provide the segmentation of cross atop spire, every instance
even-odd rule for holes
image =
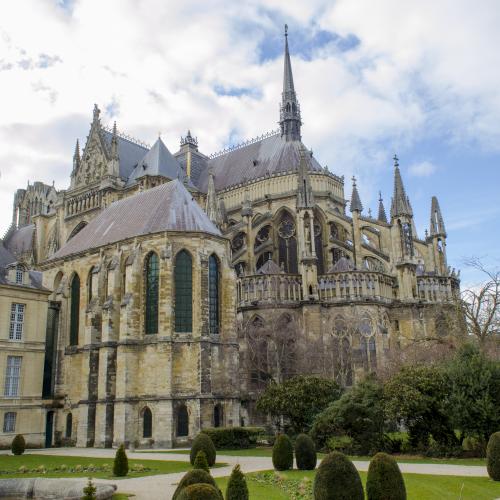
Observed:
[[[387,223],[387,217],[384,205],[381,191],[379,191],[379,198],[378,219],[379,221]]]
[[[391,218],[394,218],[402,216],[407,216],[412,217],[413,215],[412,208],[409,199],[406,194],[399,167],[399,158],[394,154],[394,190],[391,207]]]
[[[280,107],[280,120],[281,134],[287,141],[300,140],[301,136],[300,128],[301,126],[300,107],[295,93],[291,63],[288,42],[288,26],[285,24],[285,43],[284,66],[282,101]]]

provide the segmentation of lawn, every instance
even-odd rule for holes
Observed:
[[[494,482],[487,478],[440,476],[412,474],[405,474],[404,476],[409,500],[492,500],[500,497],[500,483]],[[264,498],[268,500],[286,500],[291,498],[285,491],[277,486],[256,481],[263,477],[262,473],[247,474],[250,493],[250,498]],[[295,470],[282,473],[286,480],[301,482],[306,476],[312,483],[315,472]],[[221,478],[216,481],[224,492],[227,484],[227,478]],[[360,473],[364,484],[366,481],[366,473]],[[303,500],[310,500],[309,496],[302,496]]]
[[[393,455],[396,460],[400,463],[444,464],[469,465],[486,466],[486,460],[482,458],[466,458],[468,459],[450,458],[443,459],[437,458],[430,458],[412,455]],[[272,457],[272,448],[268,447],[258,447],[257,448],[230,450],[218,450],[217,454],[221,456],[264,457]],[[156,453],[177,454],[189,454],[190,450],[179,449],[160,452]],[[365,456],[350,456],[351,460],[366,461],[370,461],[371,457]],[[323,458],[324,454],[319,453],[318,458]],[[143,453],[150,453],[149,450]]]
[[[41,477],[89,477],[103,479],[121,479],[112,476],[113,459],[45,455],[39,454],[26,454],[21,456],[5,455],[0,455],[0,478]],[[153,460],[129,460],[129,471],[128,478],[172,473],[186,471],[191,468],[189,462]],[[27,472],[20,472],[21,467],[25,468]]]

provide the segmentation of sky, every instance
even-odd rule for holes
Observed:
[[[496,0],[473,2],[465,0],[333,0],[198,1],[184,0],[20,0],[3,4],[0,25],[0,237],[10,224],[14,190],[36,180],[64,189],[68,187],[76,138],[84,145],[95,103],[99,104],[103,124],[117,123],[118,130],[151,144],[159,135],[173,153],[178,149],[180,136],[189,128],[198,139],[201,152],[208,154],[277,128],[283,69],[283,25],[287,23],[296,91],[301,105],[303,142],[330,171],[345,176],[346,197],[350,197],[352,175],[356,175],[365,213],[376,210],[379,189],[389,211],[393,180],[393,154],[398,155],[405,186],[413,207],[418,234],[421,238],[429,224],[431,196],[438,196],[448,233],[448,258],[450,266],[462,269],[463,283],[471,284],[481,278],[463,265],[464,258],[478,256],[493,268],[500,263],[500,50],[500,3]]]

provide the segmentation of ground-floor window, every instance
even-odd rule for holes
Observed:
[[[221,427],[224,425],[223,422],[223,408],[221,404],[217,404],[214,408],[214,427]]]
[[[68,413],[66,417],[66,438],[71,438],[72,436],[72,413]]]
[[[3,433],[10,433],[15,432],[16,419],[16,415],[18,415],[14,412],[6,412],[4,415]]]
[[[189,418],[187,408],[185,404],[183,404],[178,407],[177,414],[177,436],[180,437],[189,436]]]
[[[151,438],[152,436],[152,414],[150,409],[146,407],[143,411],[143,438]]]

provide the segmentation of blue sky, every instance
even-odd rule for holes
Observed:
[[[265,0],[197,2],[193,0],[106,0],[27,0],[3,6],[0,26],[0,233],[9,226],[13,190],[37,179],[64,189],[68,186],[75,140],[85,143],[94,102],[101,106],[103,123],[110,125],[116,120],[119,129],[152,144],[160,131],[170,150],[177,150],[179,137],[190,127],[205,154],[276,128],[282,79],[283,25],[288,23],[295,83],[302,110],[304,142],[331,171],[346,178],[346,197],[350,196],[350,178],[355,173],[365,209],[376,209],[378,192],[381,188],[388,211],[392,192],[392,155],[398,154],[406,187],[411,200],[420,237],[428,223],[431,196],[438,195],[448,231],[449,265],[462,269],[463,282],[472,283],[480,278],[463,267],[462,259],[473,255],[485,258],[493,267],[499,263],[500,105],[500,9],[496,0],[484,0],[473,7],[467,0],[416,1],[324,0]]]

